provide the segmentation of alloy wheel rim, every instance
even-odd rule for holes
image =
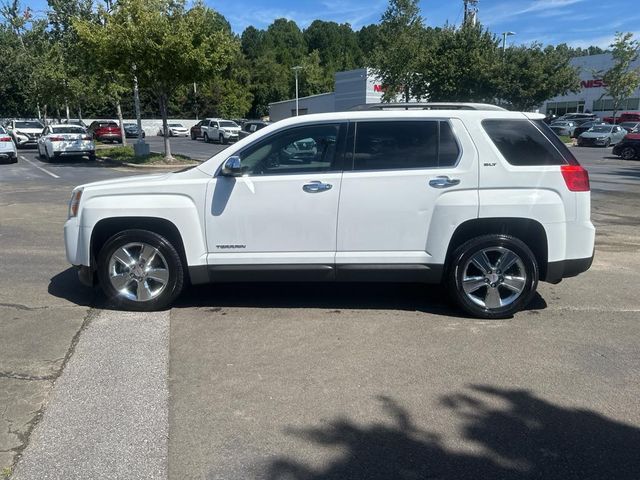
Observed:
[[[165,258],[157,248],[144,242],[136,242],[127,244],[115,250],[109,260],[109,281],[119,295],[136,302],[145,302],[157,298],[165,289],[169,280],[169,269]]]
[[[509,306],[520,297],[526,288],[527,280],[526,270],[522,259],[510,249],[503,247],[489,247],[476,252],[464,265],[462,280],[462,288],[467,298],[476,305],[489,310],[493,310]]]
[[[635,151],[630,147],[626,147],[622,152],[621,157],[624,159],[631,159],[635,157]]]

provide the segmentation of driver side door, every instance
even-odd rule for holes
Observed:
[[[244,266],[250,270],[252,266],[277,266],[299,270],[301,265],[316,266],[316,271],[332,274],[335,258],[338,205],[342,176],[342,166],[347,122],[304,125],[281,130],[255,142],[239,152],[243,167],[243,175],[234,177],[218,174],[210,183],[207,193],[206,229],[210,270],[212,266]]]

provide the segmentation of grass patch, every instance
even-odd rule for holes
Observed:
[[[571,137],[567,136],[559,136],[560,140],[565,143],[573,143],[573,139]]]
[[[153,153],[147,156],[137,157],[134,154],[134,148],[130,145],[122,146],[100,149],[97,153],[100,157],[107,157],[114,161],[127,163],[140,164],[154,164],[158,165],[167,164],[192,163],[195,161],[186,156],[180,155],[174,155],[174,160],[170,162],[166,162],[163,154]]]

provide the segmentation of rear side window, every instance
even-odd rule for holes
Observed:
[[[523,119],[491,119],[482,121],[482,126],[503,156],[513,166],[532,166],[561,165],[567,162],[559,150],[559,146],[566,150],[566,146],[562,143],[552,131],[547,128],[545,130],[536,128],[529,120]]]
[[[446,121],[429,120],[427,121],[400,121],[358,122],[356,130],[353,163],[353,170],[379,170],[433,168],[452,166],[457,162],[460,151],[450,126]]]

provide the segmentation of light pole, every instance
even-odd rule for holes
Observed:
[[[142,127],[140,106],[139,93],[136,65],[133,65],[133,69],[134,95],[134,100],[136,116],[138,131],[138,136],[137,141],[134,145],[134,151],[136,156],[143,156],[149,154],[149,146],[145,142],[142,136],[143,132]]]
[[[293,69],[295,73],[295,80],[296,102],[296,116],[300,115],[299,114],[299,83],[298,79],[299,71],[304,67],[300,66],[295,66],[291,68]]]
[[[506,38],[509,36],[517,35],[515,34],[517,33],[510,31],[506,32],[503,32],[502,34],[503,38],[502,45],[502,49],[503,57],[505,52],[506,46]]]

